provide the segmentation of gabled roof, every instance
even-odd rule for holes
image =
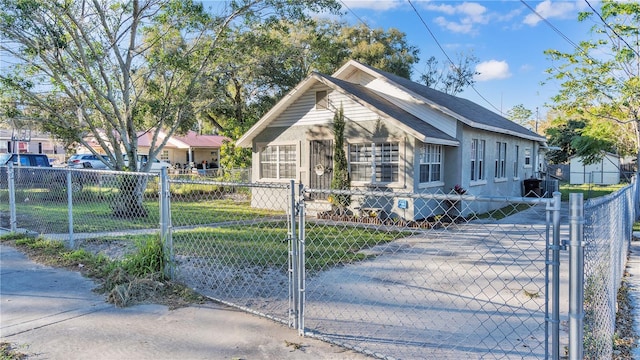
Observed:
[[[375,92],[363,86],[321,74],[315,72],[315,76],[326,85],[345,94],[366,107],[380,115],[385,115],[391,119],[399,122],[395,125],[402,127],[404,131],[410,134],[424,142],[429,142],[447,145],[459,145],[458,140],[450,136],[426,122],[407,112],[389,101]]]
[[[376,69],[353,60],[350,60],[331,76],[314,73],[310,75],[293,89],[261,118],[256,124],[237,140],[236,145],[243,147],[250,147],[252,140],[293,103],[309,89],[319,82],[324,84],[332,89],[340,92],[378,114],[387,117],[403,130],[424,141],[448,145],[459,145],[458,140],[446,134],[425,121],[394,104],[385,95],[364,86],[343,80],[355,71],[362,71],[403,91],[434,109],[455,119],[471,127],[510,135],[541,142],[546,142],[545,138],[471,101],[453,96],[430,88],[407,79]]]
[[[371,67],[353,60],[350,60],[333,75],[334,77],[341,78],[346,76],[356,68],[393,85],[399,86],[414,96],[421,99],[426,103],[436,109],[453,117],[471,127],[526,138],[532,140],[544,142],[545,138],[526,128],[469,100],[457,97],[428,87],[399,76],[380,70]]]
[[[425,142],[456,146],[460,144],[458,140],[395,105],[377,93],[363,86],[314,72],[303,81],[279,102],[235,143],[240,147],[250,147],[252,139],[299,97],[308,89],[319,82],[324,84],[330,88],[347,96],[376,113],[387,118],[404,131]]]

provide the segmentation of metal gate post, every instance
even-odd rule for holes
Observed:
[[[160,209],[160,237],[162,241],[165,257],[167,261],[164,268],[165,275],[172,279],[174,278],[174,253],[171,229],[170,192],[168,172],[166,166],[161,169],[159,181],[160,185],[159,193]]]
[[[551,264],[552,273],[551,304],[551,333],[551,358],[555,360],[560,360],[560,311],[559,307],[560,301],[560,252],[561,248],[560,233],[560,222],[561,196],[561,192],[553,192],[553,198],[550,209],[552,212],[552,223],[553,225],[551,251],[552,255]]]
[[[299,221],[299,250],[298,248],[299,262],[298,266],[299,272],[299,276],[298,289],[299,293],[298,320],[298,332],[300,336],[304,336],[305,327],[304,322],[305,305],[306,297],[305,293],[306,285],[306,267],[305,244],[306,235],[305,228],[306,230],[305,217],[305,204],[302,184],[300,184],[299,192],[300,196],[298,217]]]
[[[15,181],[15,176],[13,163],[10,161],[8,164],[8,177],[7,175],[8,183],[9,198],[10,218],[10,231],[14,233],[17,231],[17,225],[16,204]]]
[[[584,318],[584,224],[584,214],[583,193],[571,193],[569,205],[570,207],[570,238],[569,245],[570,249],[569,268],[569,360],[582,360],[584,349],[583,345],[584,337],[584,330],[583,326]]]
[[[290,267],[289,290],[289,298],[290,326],[297,329],[299,325],[299,294],[298,290],[299,276],[298,241],[296,227],[296,213],[297,209],[296,204],[296,195],[295,180],[290,180],[289,191],[290,189],[289,214],[290,217],[289,222],[289,263]]]
[[[72,175],[71,170],[67,168],[66,173],[67,196],[68,218],[68,227],[69,246],[72,250],[75,248],[74,233],[73,208],[73,194]]]

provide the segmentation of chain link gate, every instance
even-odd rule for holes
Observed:
[[[560,351],[560,282],[566,282],[566,273],[561,277],[559,269],[561,253],[560,234],[560,199],[558,193],[553,199],[491,198],[445,194],[416,195],[369,191],[336,191],[301,188],[297,207],[299,236],[293,240],[294,273],[298,273],[295,312],[299,334],[318,338],[380,358],[519,358],[555,358]],[[379,212],[400,200],[433,207],[433,215],[423,222],[408,222]],[[379,213],[354,213],[329,208],[317,209],[317,202],[307,200],[342,196],[370,206]],[[494,210],[467,216],[461,214],[479,204],[493,204]],[[452,202],[457,202],[458,213],[448,218],[435,214],[451,208]]]
[[[203,180],[200,176],[171,176],[168,182],[170,197],[170,224],[161,227],[168,230],[172,257],[176,279],[215,301],[295,327],[296,305],[299,301],[293,292],[293,283],[297,270],[292,262],[296,234],[295,211],[292,184],[242,183]]]

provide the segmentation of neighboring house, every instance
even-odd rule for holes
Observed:
[[[397,76],[370,67],[355,61],[350,61],[331,76],[314,73],[304,80],[279,102],[236,142],[238,146],[253,148],[252,171],[254,181],[275,182],[294,179],[311,188],[328,189],[331,181],[333,162],[333,144],[332,121],[335,113],[342,105],[346,121],[345,146],[353,187],[367,187],[383,191],[422,193],[450,192],[458,184],[473,195],[522,196],[523,180],[537,175],[543,158],[541,152],[546,147],[545,138],[468,100],[449,95]],[[430,215],[430,205],[407,199],[400,208],[396,202],[383,205],[386,214],[417,220]],[[274,207],[255,198],[252,204],[257,207]],[[352,207],[367,206],[363,200],[352,202]],[[483,212],[486,208],[468,208],[469,211]]]
[[[164,147],[156,157],[160,160],[171,163],[175,168],[195,167],[200,164],[205,163],[213,168],[218,166],[220,162],[220,149],[223,143],[229,139],[223,136],[217,135],[200,135],[193,131],[189,131],[183,135],[174,135],[169,139]],[[151,132],[138,132],[138,154],[144,155],[148,155],[153,140]],[[89,135],[85,140],[99,153],[104,153],[96,139]],[[161,142],[166,138],[166,134],[162,130],[158,135],[157,143]],[[90,151],[81,147],[77,149],[77,153],[85,153]]]
[[[49,157],[52,164],[64,164],[65,160],[65,149],[62,143],[56,141],[47,133],[43,133],[35,131],[20,132],[16,132],[11,129],[0,129],[0,153],[28,153],[45,154]]]
[[[204,162],[211,167],[218,167],[220,163],[220,149],[223,143],[229,139],[223,136],[217,135],[200,135],[193,131],[190,131],[183,135],[175,135],[169,139],[166,145],[157,157],[159,160],[169,162],[176,167],[194,167],[200,165]],[[148,154],[152,139],[150,134],[141,134],[138,139],[138,152],[142,154]],[[161,142],[166,136],[162,131],[159,135]]]
[[[610,153],[605,153],[601,160],[593,164],[585,165],[582,157],[574,156],[570,158],[570,184],[591,184],[610,185],[620,183],[620,169],[621,161],[620,156]]]

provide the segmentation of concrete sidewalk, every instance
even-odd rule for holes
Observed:
[[[629,291],[629,295],[634,308],[633,317],[634,315],[634,327],[635,333],[640,335],[640,241],[633,241],[631,244],[629,261],[626,268],[629,274],[628,281]],[[640,360],[640,338],[636,340],[636,346],[632,351],[632,359],[636,360]],[[633,236],[640,239],[640,232],[634,232]]]
[[[35,359],[278,359],[365,359],[369,357],[317,340],[298,336],[297,331],[280,324],[228,307],[212,303],[174,310],[158,305],[140,305],[127,308],[118,308],[104,301],[104,297],[91,291],[97,284],[78,273],[36,264],[12,247],[0,245],[0,339],[17,346],[19,351]]]

